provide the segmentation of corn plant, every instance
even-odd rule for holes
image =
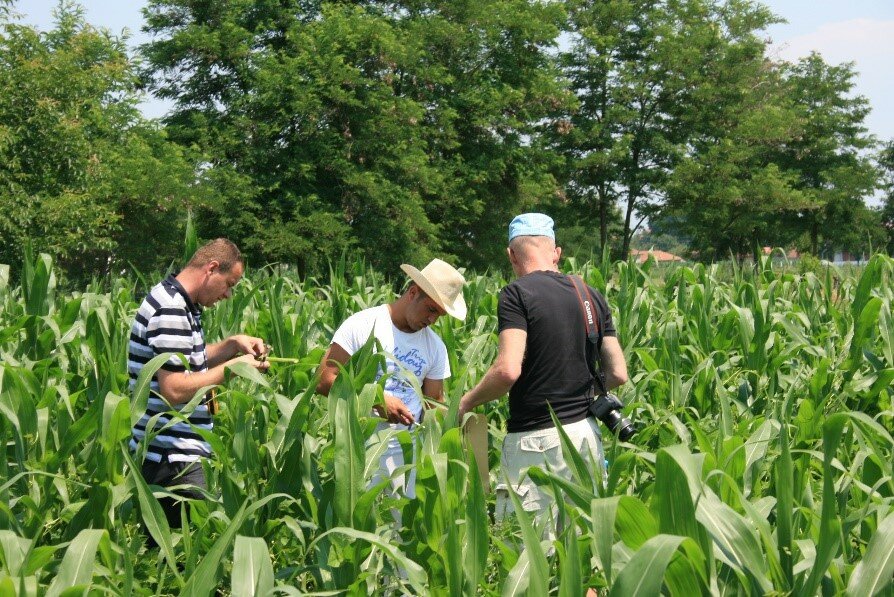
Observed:
[[[146,483],[138,471],[143,452],[130,453],[125,442],[148,397],[149,364],[134,393],[127,386],[126,359],[130,323],[150,277],[100,279],[75,292],[60,286],[50,257],[26,253],[20,284],[10,283],[8,266],[0,266],[0,434],[6,453],[0,464],[0,594],[29,595],[98,592],[133,595],[286,594],[581,595],[588,586],[610,595],[889,594],[894,570],[894,487],[891,386],[894,379],[893,260],[876,255],[864,268],[804,273],[766,259],[750,266],[680,265],[569,261],[562,266],[581,275],[607,295],[633,379],[619,391],[639,429],[633,443],[622,444],[605,432],[606,464],[583,461],[565,444],[571,478],[533,467],[528,474],[558,503],[555,518],[537,519],[516,503],[516,516],[496,523],[491,487],[505,478],[498,464],[508,411],[505,399],[480,408],[488,418],[491,485],[483,484],[454,418],[459,397],[479,380],[496,354],[497,291],[507,282],[498,275],[466,272],[467,320],[441,318],[434,327],[448,346],[452,377],[446,384],[447,408],[434,410],[415,431],[395,434],[418,473],[415,499],[390,491],[388,481],[371,483],[381,448],[373,439],[379,421],[370,410],[383,396],[376,374],[383,358],[372,343],[347,362],[328,397],[315,394],[317,367],[335,328],[352,312],[392,300],[401,286],[360,263],[334,262],[328,279],[300,279],[286,269],[268,268],[252,273],[204,319],[209,342],[239,331],[264,337],[276,357],[265,377],[246,367],[234,367],[219,394],[222,409],[208,438],[216,455],[204,464],[209,483],[206,499],[192,504],[182,528],[169,528],[157,500],[172,493]]]

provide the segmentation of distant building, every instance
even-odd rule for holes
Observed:
[[[868,262],[868,256],[861,254],[856,254],[845,251],[839,251],[834,252],[832,260],[832,263],[836,265],[862,265]]]
[[[832,258],[822,259],[823,263],[837,265],[858,265],[865,264],[868,259],[866,255],[860,254],[856,254],[841,250],[835,250],[826,254]],[[764,256],[772,255],[774,259],[781,260],[780,250],[769,247],[762,247],[762,252]],[[800,253],[795,249],[787,249],[785,252],[785,258],[789,261],[796,261],[800,259]]]
[[[792,261],[800,259],[800,253],[795,249],[787,249],[785,255],[786,259]],[[769,255],[774,252],[774,247],[762,247],[762,251],[763,255]],[[774,255],[774,257],[778,256],[778,250]]]
[[[643,263],[648,260],[650,255],[658,262],[682,262],[685,260],[681,257],[664,251],[651,249],[652,250],[638,250],[634,249],[630,251],[631,255],[635,258],[638,263]]]

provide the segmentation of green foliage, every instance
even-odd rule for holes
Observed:
[[[703,137],[696,143],[696,150],[675,168],[668,187],[671,212],[677,216],[682,231],[692,238],[692,248],[699,250],[699,258],[722,259],[731,252],[740,256],[752,253],[756,245],[797,246],[814,254],[831,258],[837,249],[867,254],[885,238],[877,214],[866,207],[863,198],[871,193],[879,176],[866,154],[875,142],[863,126],[869,107],[866,98],[853,95],[855,73],[851,64],[830,66],[815,54],[794,64],[768,64],[760,59],[746,73],[753,93],[744,95],[732,103],[724,100],[724,87],[715,88],[720,98],[702,98],[709,116],[699,123]]]
[[[819,275],[822,271],[822,263],[819,258],[809,253],[803,253],[799,255],[798,264],[798,270],[801,275],[805,274],[809,272]]]
[[[54,29],[43,33],[10,20],[9,15],[0,15],[0,145],[0,262],[11,264],[17,277],[21,246],[30,238],[36,249],[54,254],[68,276],[83,280],[127,267],[128,262],[149,269],[162,268],[175,258],[187,202],[198,193],[194,171],[183,150],[168,142],[163,132],[141,118],[136,106],[138,82],[133,63],[126,54],[124,40],[84,23],[83,10],[68,2],[59,5]]]
[[[881,189],[884,193],[882,207],[879,215],[884,233],[884,246],[889,255],[894,254],[894,140],[889,140],[882,148],[877,157],[877,165],[881,174]]]
[[[503,0],[459,4],[441,1],[398,3],[387,7],[373,2],[272,3],[220,2],[208,6],[173,0],[154,0],[146,8],[147,28],[158,37],[143,48],[157,94],[177,102],[166,122],[173,139],[204,150],[217,197],[201,211],[201,235],[223,234],[237,241],[255,261],[297,263],[300,272],[320,271],[327,259],[351,249],[388,272],[402,262],[424,263],[433,255],[453,255],[469,265],[483,266],[505,247],[504,234],[493,222],[508,222],[514,212],[549,198],[556,187],[545,171],[545,155],[528,141],[536,122],[568,101],[547,51],[555,42],[563,16],[561,5]]]
[[[562,56],[564,70],[580,103],[569,117],[558,121],[553,132],[554,145],[566,159],[565,177],[576,216],[599,224],[601,246],[608,244],[611,225],[620,218],[622,235],[613,242],[625,257],[643,216],[667,215],[667,208],[680,201],[679,193],[688,193],[686,204],[694,206],[688,218],[715,217],[728,223],[731,214],[715,213],[717,191],[730,186],[731,178],[760,177],[760,185],[770,184],[750,155],[752,147],[777,134],[781,115],[774,113],[777,105],[766,91],[764,44],[758,33],[776,20],[765,7],[754,4],[693,0],[671,3],[613,1],[569,3],[571,50]],[[761,210],[761,202],[755,200],[739,211]],[[676,182],[685,176],[687,183]]]
[[[769,155],[773,148],[784,145],[799,134],[793,109],[779,69],[765,57],[765,40],[756,33],[775,20],[763,8],[749,7],[741,19],[729,13],[731,24],[724,43],[713,42],[708,50],[712,60],[692,98],[694,105],[681,115],[692,131],[691,148],[676,166],[667,183],[668,212],[678,224],[677,231],[690,238],[690,247],[703,261],[727,258],[731,252],[738,255],[754,254],[755,244],[777,246],[792,242],[787,229],[778,225],[781,217],[802,207],[805,201],[795,187],[796,175],[785,170]]]
[[[632,262],[578,263],[575,269],[605,289],[626,350],[633,381],[621,388],[627,414],[640,424],[635,445],[618,443],[606,433],[607,480],[600,467],[572,458],[570,480],[533,468],[530,477],[558,498],[565,523],[552,541],[542,541],[542,525],[524,513],[496,525],[488,516],[495,497],[481,482],[457,427],[436,409],[415,432],[398,434],[407,450],[416,449],[417,497],[412,500],[369,483],[378,455],[372,438],[378,421],[369,414],[382,389],[374,380],[380,360],[372,343],[349,361],[328,399],[314,394],[314,373],[334,328],[347,313],[394,298],[387,278],[359,264],[333,263],[331,279],[303,281],[268,271],[255,272],[236,288],[232,299],[205,313],[209,340],[240,330],[270,339],[281,358],[263,379],[238,369],[219,394],[221,409],[209,438],[217,456],[206,464],[211,487],[207,500],[194,504],[186,528],[169,528],[157,500],[167,493],[146,484],[126,443],[130,426],[145,406],[148,376],[166,357],[150,363],[132,398],[126,386],[127,336],[137,302],[131,281],[111,278],[107,287],[66,294],[55,286],[55,266],[47,255],[28,256],[21,285],[0,286],[0,436],[7,448],[0,472],[0,587],[8,593],[57,594],[71,588],[136,594],[285,593],[416,594],[579,594],[584,584],[611,594],[815,594],[822,591],[860,595],[890,591],[894,445],[890,388],[894,378],[893,261],[878,255],[863,269],[793,272],[767,259],[747,270],[684,265],[660,275]],[[495,294],[503,279],[469,274],[467,322],[441,318],[435,328],[448,345],[454,377],[447,383],[448,413],[484,372],[494,356]],[[505,401],[488,404],[492,480],[501,479],[500,450],[507,414]],[[160,547],[147,548],[143,533],[151,533]]]
[[[868,159],[876,141],[863,129],[869,104],[853,91],[853,65],[828,66],[816,55],[792,65],[771,61],[762,31],[777,19],[759,3],[698,0],[666,3],[620,0],[545,2],[525,0],[374,2],[283,2],[152,0],[144,10],[146,31],[154,35],[135,60],[127,55],[124,39],[90,26],[73,0],[58,6],[56,25],[46,33],[17,23],[9,2],[0,3],[0,263],[10,264],[12,280],[20,278],[19,248],[27,241],[55,257],[64,286],[126,270],[157,271],[178,260],[187,214],[193,213],[196,238],[229,237],[238,243],[252,264],[285,263],[303,276],[325,274],[328,262],[349,253],[392,275],[403,261],[422,265],[435,255],[481,271],[503,261],[506,222],[519,211],[544,210],[555,216],[567,254],[587,259],[603,254],[624,258],[643,222],[673,224],[672,238],[651,239],[650,244],[682,242],[690,256],[705,262],[752,253],[757,245],[796,247],[828,258],[835,250],[864,255],[890,243],[891,210],[869,210],[862,199],[878,187],[889,189],[890,158],[882,150],[875,168]],[[175,106],[161,123],[143,120],[136,107],[145,88]]]
[[[866,97],[853,94],[856,72],[852,63],[831,66],[815,53],[786,68],[786,83],[794,105],[796,119],[801,123],[799,135],[781,151],[777,159],[781,167],[797,174],[796,188],[804,193],[809,203],[799,213],[801,223],[809,237],[811,252],[820,255],[847,242],[846,235],[855,228],[854,221],[861,208],[866,209],[861,199],[875,188],[877,173],[864,153],[874,145],[874,139],[866,131],[864,121],[870,110]]]

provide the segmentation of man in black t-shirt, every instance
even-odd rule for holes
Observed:
[[[547,509],[553,500],[526,477],[525,472],[530,466],[538,466],[568,478],[570,474],[562,456],[560,440],[550,415],[550,407],[575,446],[585,458],[602,466],[603,455],[598,426],[587,411],[592,395],[593,376],[591,366],[598,350],[607,391],[627,382],[626,364],[606,300],[597,290],[587,287],[591,301],[596,307],[596,320],[599,336],[595,347],[589,342],[580,299],[570,278],[557,270],[562,248],[556,246],[552,219],[543,214],[530,213],[518,216],[510,223],[508,255],[517,279],[501,291],[498,306],[499,348],[496,360],[477,386],[462,397],[459,409],[460,421],[473,407],[509,394],[508,432],[503,444],[502,466],[526,511],[539,512]],[[502,516],[508,510],[508,486],[497,485],[497,515]]]

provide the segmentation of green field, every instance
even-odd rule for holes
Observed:
[[[534,478],[555,491],[569,524],[550,545],[525,515],[501,524],[492,523],[493,494],[480,482],[452,419],[459,396],[482,376],[496,353],[496,292],[506,280],[467,273],[468,320],[441,318],[436,327],[449,349],[453,377],[448,384],[450,414],[428,418],[416,436],[402,435],[407,449],[418,442],[418,498],[412,501],[382,496],[383,485],[367,489],[375,459],[364,446],[377,421],[365,415],[382,390],[372,381],[379,357],[365,350],[352,360],[327,399],[314,393],[314,371],[336,326],[350,313],[394,298],[391,282],[365,267],[335,264],[328,279],[299,280],[268,270],[252,273],[237,287],[233,298],[208,311],[204,321],[209,341],[242,331],[267,339],[277,356],[298,359],[298,364],[275,362],[266,378],[240,369],[220,394],[222,409],[210,440],[218,458],[207,463],[210,498],[193,509],[189,529],[168,529],[152,490],[134,468],[125,443],[148,390],[128,393],[126,363],[129,326],[149,279],[116,278],[77,292],[57,291],[51,260],[45,256],[26,262],[21,285],[10,284],[8,267],[0,265],[0,434],[7,453],[0,465],[0,595],[300,594],[581,595],[586,585],[610,595],[889,595],[894,567],[894,494],[891,390],[894,377],[894,324],[892,308],[894,260],[876,255],[865,268],[801,273],[764,261],[754,267],[684,266],[658,271],[653,264],[565,262],[608,296],[632,377],[620,394],[641,430],[631,445],[606,440],[608,483],[602,487],[602,472],[575,465],[570,484],[538,470]],[[491,486],[503,479],[498,465],[507,407],[503,401],[489,404]],[[146,549],[141,528],[144,524],[162,547]],[[403,527],[393,524],[393,508],[402,512]]]

